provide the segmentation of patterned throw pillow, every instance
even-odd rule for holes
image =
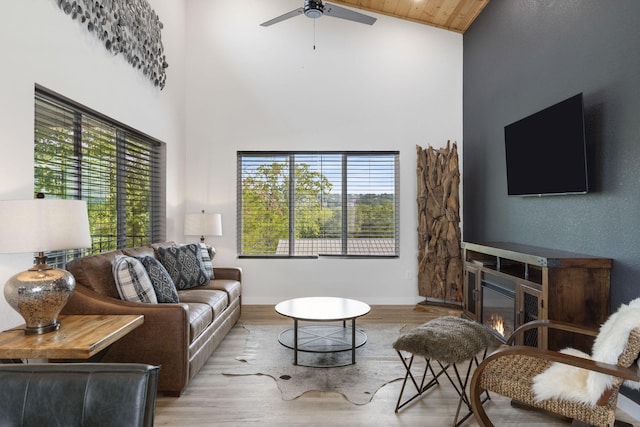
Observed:
[[[200,246],[201,260],[203,267],[206,272],[210,281],[214,279],[214,272],[213,267],[212,260],[210,256],[209,249],[205,243],[200,243],[199,246]]]
[[[125,256],[119,256],[114,259],[112,269],[117,289],[121,299],[132,302],[153,303],[158,303],[157,298],[150,279],[142,263],[136,258]]]
[[[157,251],[159,260],[166,269],[178,290],[187,289],[205,284],[209,281],[208,276],[202,265],[201,258],[201,252],[199,244],[190,244],[181,246],[159,247]]]
[[[169,274],[162,264],[158,260],[151,256],[146,256],[139,258],[147,273],[150,279],[159,303],[179,303],[179,298],[175,285]]]

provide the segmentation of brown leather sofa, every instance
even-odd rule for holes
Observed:
[[[117,255],[138,256],[156,256],[157,247],[170,246],[172,242],[114,251],[88,256],[69,262],[65,268],[76,278],[76,288],[69,301],[63,310],[62,314],[144,314],[144,324],[113,344],[103,356],[102,362],[140,363],[160,366],[158,390],[168,395],[179,396],[190,380],[195,376],[240,317],[241,309],[241,268],[214,268],[214,279],[205,285],[190,289],[178,291],[180,303],[167,303],[151,304],[123,301],[118,293],[112,271],[112,262]]]

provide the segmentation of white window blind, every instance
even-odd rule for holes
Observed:
[[[242,151],[237,153],[238,161],[238,228],[238,252],[239,256],[278,257],[308,257],[327,256],[394,257],[399,255],[399,157],[398,152],[254,152]]]

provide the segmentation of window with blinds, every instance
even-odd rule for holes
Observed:
[[[35,93],[34,172],[36,193],[42,193],[48,198],[85,200],[87,204],[93,245],[89,252],[96,253],[117,249],[144,245],[165,239],[165,210],[164,187],[165,177],[164,144],[129,127],[38,86]],[[49,263],[62,266],[72,258],[81,255],[76,251],[49,254]]]
[[[306,257],[329,256],[381,257],[397,257],[399,253],[399,152],[267,152],[239,151],[237,155],[237,205],[238,255],[246,257]]]

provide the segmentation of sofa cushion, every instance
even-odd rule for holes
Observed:
[[[238,280],[220,279],[214,279],[209,283],[201,287],[200,289],[204,289],[221,290],[226,292],[228,296],[229,301],[233,301],[241,296],[241,284]]]
[[[137,258],[121,255],[114,259],[112,267],[117,289],[121,299],[132,302],[153,303],[158,302],[152,283],[143,265]]]
[[[179,302],[179,299],[175,285],[171,277],[165,268],[158,260],[151,256],[143,256],[140,260],[146,271],[150,279],[159,303],[175,303]]]
[[[201,303],[209,306],[213,313],[213,319],[218,318],[229,304],[229,300],[225,291],[199,288],[179,291],[180,301],[188,304],[193,303]]]
[[[155,251],[153,247],[149,246],[140,246],[142,247],[126,248],[122,249],[122,253],[125,255],[137,258],[141,258],[145,256],[151,256],[155,257]]]
[[[196,303],[192,302],[187,304],[187,312],[189,324],[189,344],[192,344],[196,339],[213,321],[213,313],[211,308],[209,305],[202,303]]]
[[[157,250],[159,260],[168,272],[178,290],[187,289],[205,284],[209,281],[208,277],[201,263],[200,248],[199,244],[188,244],[190,245],[163,247],[159,247]]]
[[[77,283],[99,294],[120,300],[120,297],[116,286],[112,263],[115,258],[122,255],[122,251],[118,250],[109,252],[82,257],[71,261],[67,263],[65,268],[75,277]]]

